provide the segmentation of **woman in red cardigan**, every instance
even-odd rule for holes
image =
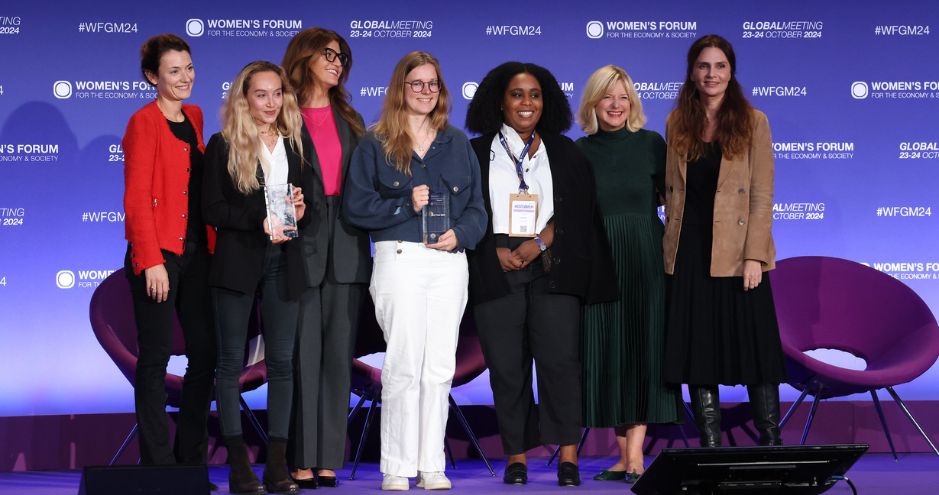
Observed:
[[[216,348],[208,289],[209,247],[214,241],[214,231],[205,227],[201,213],[201,190],[204,148],[201,109],[181,103],[191,95],[195,75],[188,44],[176,35],[162,34],[148,39],[141,48],[141,68],[144,78],[157,90],[157,99],[136,112],[129,121],[123,141],[125,153],[125,237],[129,241],[124,267],[130,283],[138,332],[139,353],[135,381],[135,404],[139,433],[141,460],[143,464],[205,464],[207,440],[206,424],[214,379]],[[184,333],[188,366],[185,374],[174,448],[170,447],[166,415],[165,373],[171,350],[174,312],[178,317]]]

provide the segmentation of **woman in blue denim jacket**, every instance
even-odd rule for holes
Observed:
[[[343,196],[343,212],[348,222],[369,232],[375,247],[375,260],[370,287],[378,321],[388,345],[382,370],[381,460],[382,490],[408,490],[410,477],[418,476],[417,486],[427,489],[449,489],[452,485],[445,475],[444,439],[450,387],[455,370],[455,357],[459,327],[468,297],[468,271],[465,250],[474,248],[486,230],[488,217],[484,209],[478,162],[465,134],[448,124],[449,97],[437,59],[425,52],[411,52],[399,61],[391,78],[381,117],[354,152]],[[449,201],[449,224],[438,230],[423,232],[422,223],[425,208],[434,207],[440,201]]]

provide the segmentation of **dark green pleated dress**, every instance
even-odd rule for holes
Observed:
[[[662,378],[665,324],[665,284],[662,255],[663,226],[657,214],[657,193],[664,185],[666,144],[657,132],[642,130],[632,132],[625,129],[614,132],[600,132],[578,140],[577,144],[592,163],[595,174],[598,202],[613,255],[620,293],[619,301],[586,306],[582,341],[584,424],[590,427],[609,427],[632,423],[673,423],[681,421],[681,397],[679,387],[666,385]]]

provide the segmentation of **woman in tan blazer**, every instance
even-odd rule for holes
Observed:
[[[666,197],[666,226],[663,243],[668,298],[665,370],[664,377],[667,383],[688,383],[703,446],[719,446],[721,442],[718,385],[746,384],[761,445],[780,444],[778,383],[787,380],[769,278],[764,273],[774,268],[775,249],[771,233],[773,192],[773,158],[768,117],[750,106],[735,77],[736,61],[731,44],[719,36],[710,34],[697,40],[688,51],[686,76],[676,107],[667,120]]]

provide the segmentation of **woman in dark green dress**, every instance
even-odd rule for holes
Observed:
[[[681,405],[680,389],[666,386],[661,376],[664,347],[665,290],[662,263],[663,226],[657,214],[658,199],[663,193],[666,145],[659,133],[642,129],[646,119],[632,81],[622,68],[609,64],[593,73],[587,83],[578,115],[579,122],[587,136],[576,142],[594,166],[598,202],[613,254],[620,295],[619,301],[586,306],[582,338],[584,421],[588,427],[614,427],[621,455],[619,461],[594,479],[635,481],[644,469],[642,449],[647,423],[674,423],[680,421]]]

